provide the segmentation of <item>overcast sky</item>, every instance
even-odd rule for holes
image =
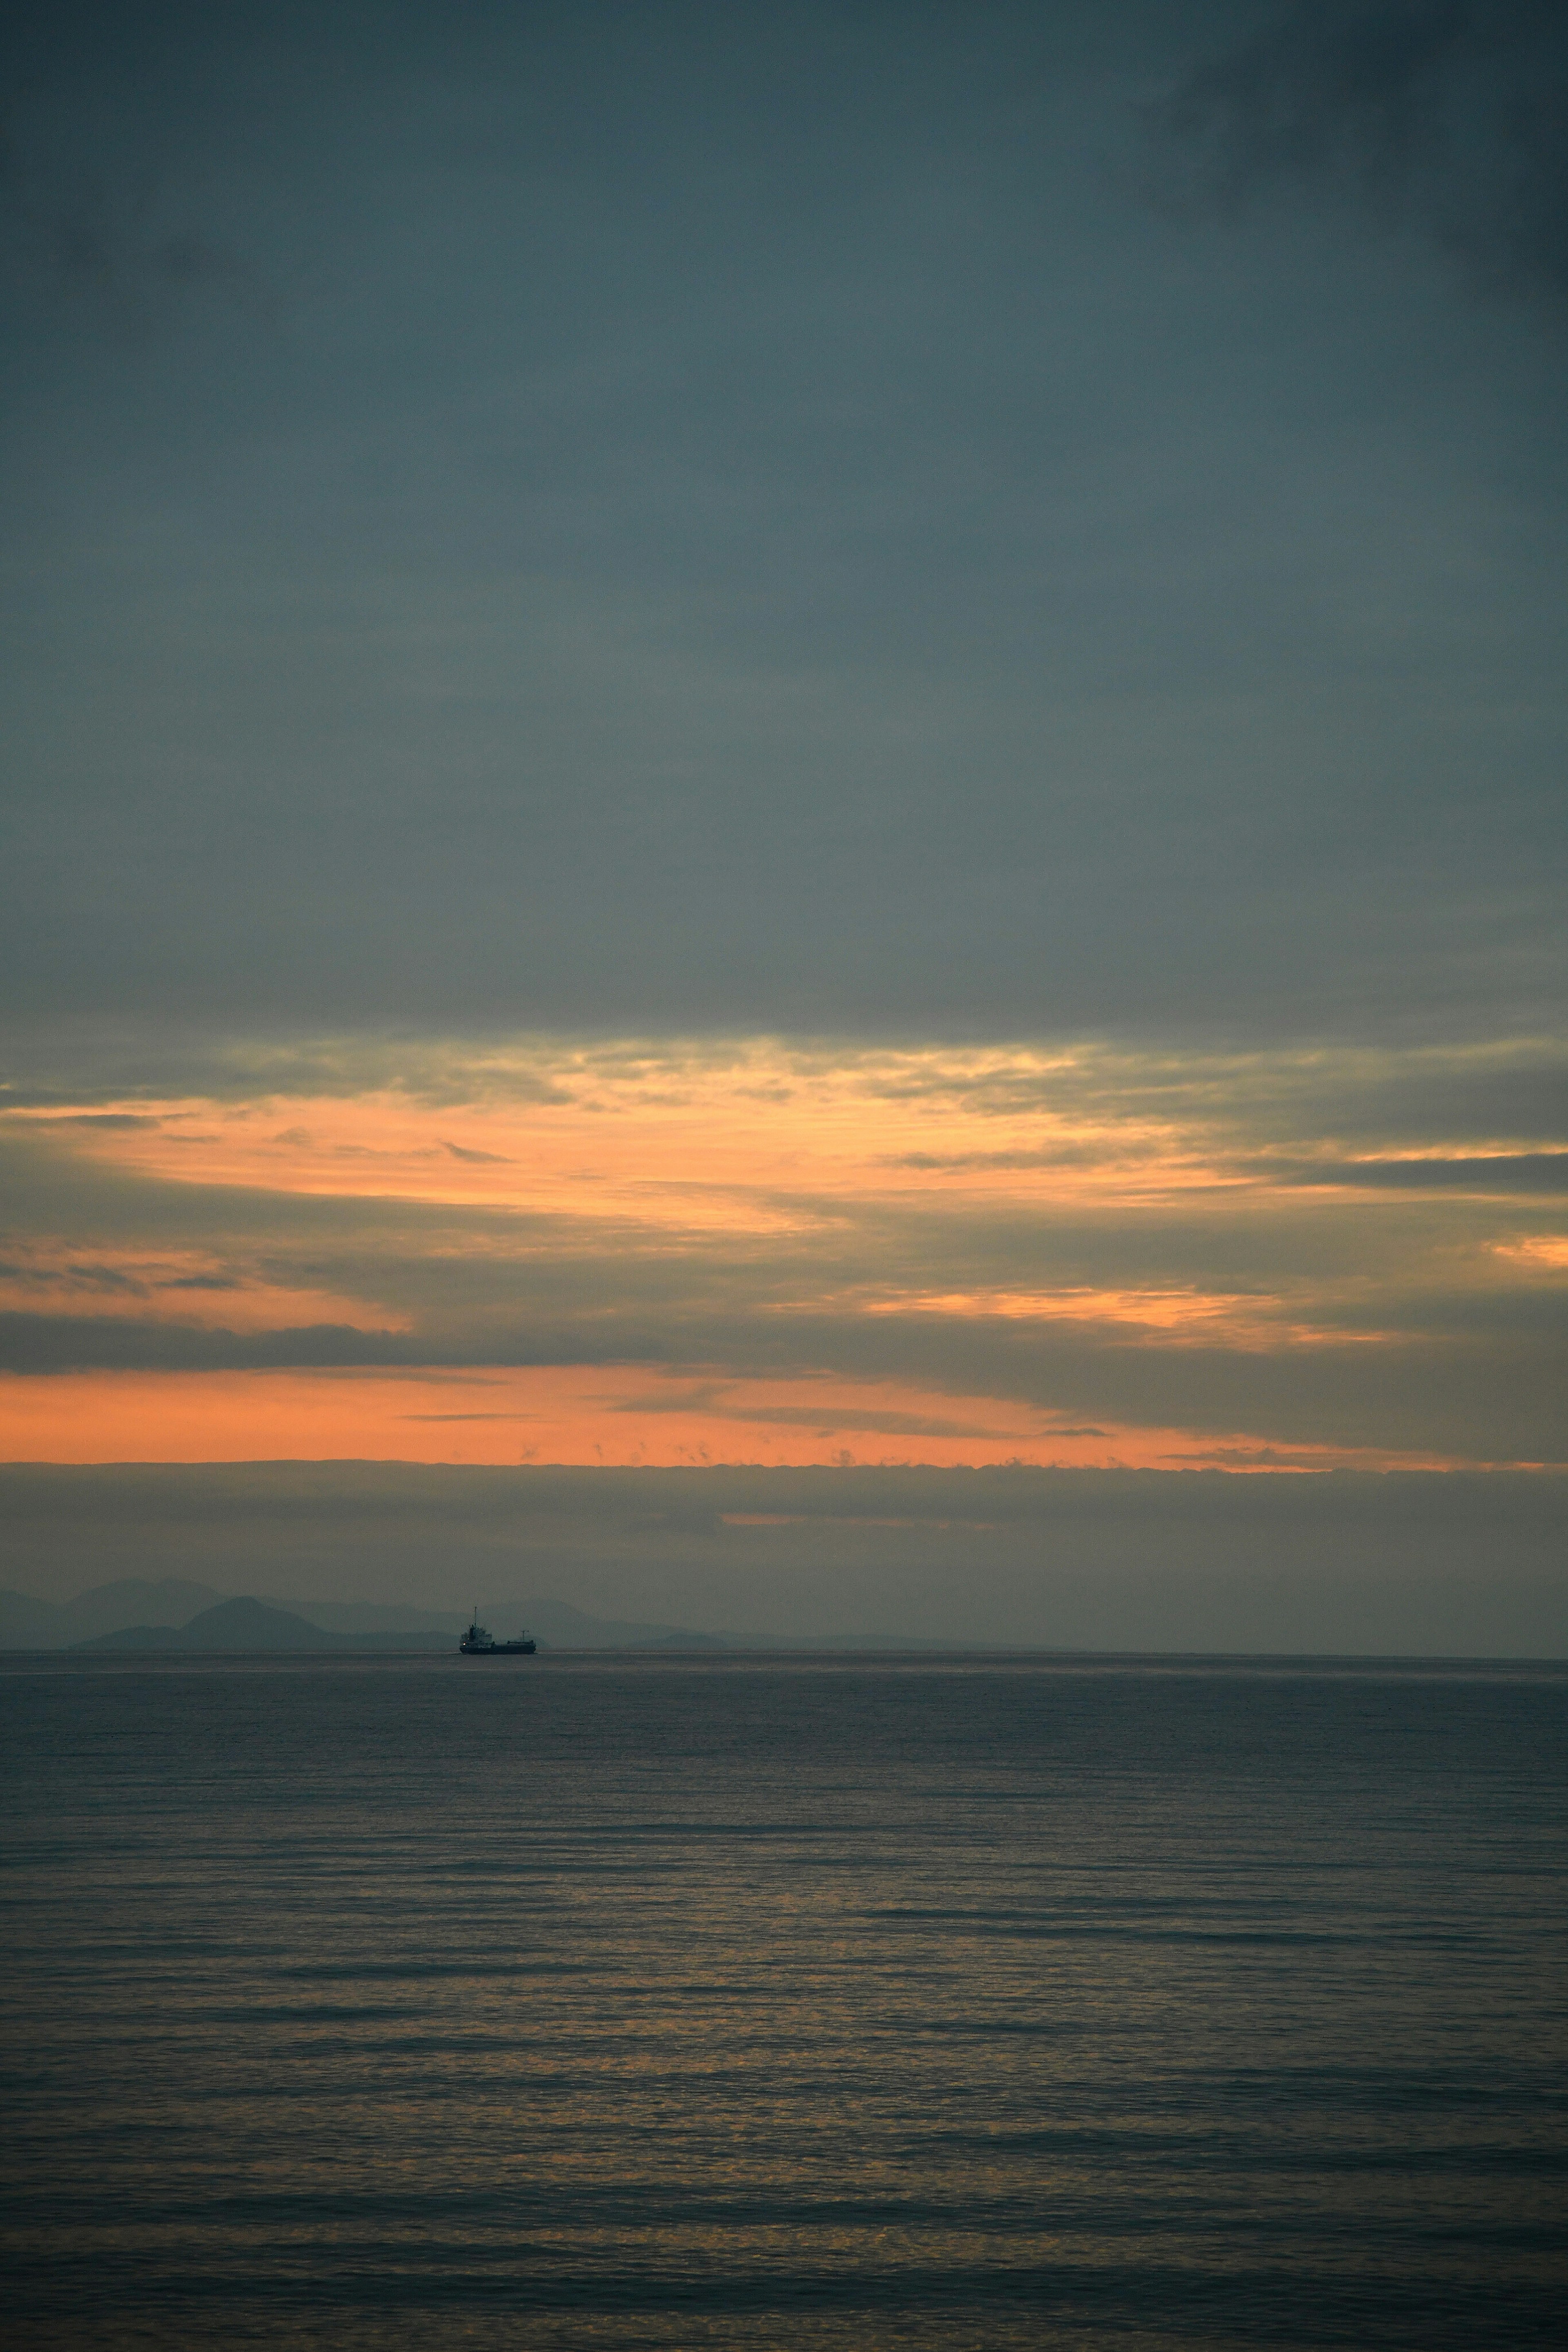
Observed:
[[[1559,5],[835,5],[72,6],[13,14],[5,161],[5,678],[15,784],[3,937],[14,1010],[205,1014],[226,1023],[740,1026],[987,1034],[1155,1026],[1254,1035],[1536,1027],[1557,1016],[1563,970],[1564,25]]]
[[[1393,1465],[1564,1461],[1564,941],[1568,13],[1552,0],[1071,5],[103,6],[56,3],[8,13],[0,145],[0,659],[8,743],[0,854],[0,986],[7,1010],[0,1329],[13,1458],[356,1452],[477,1459],[1073,1461]]]

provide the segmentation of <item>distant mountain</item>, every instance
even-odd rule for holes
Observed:
[[[74,1651],[163,1651],[183,1646],[183,1628],[138,1624],[68,1645]]]
[[[73,1645],[78,1649],[192,1650],[218,1651],[337,1650],[352,1645],[351,1638],[326,1633],[298,1615],[249,1598],[235,1598],[202,1611],[183,1626],[137,1624],[115,1630]]]
[[[59,1604],[16,1592],[0,1591],[0,1649],[51,1649],[90,1646],[125,1649],[179,1648],[424,1649],[452,1646],[468,1621],[468,1611],[425,1611],[402,1604],[233,1599],[201,1582],[172,1579],[118,1579]],[[599,1619],[562,1601],[541,1598],[519,1610],[516,1603],[485,1604],[495,1623],[508,1633],[523,1623],[533,1632],[542,1650],[727,1646],[724,1637],[653,1622]],[[246,1618],[218,1613],[238,1610],[253,1612]]]
[[[139,1651],[265,1652],[299,1651],[340,1653],[445,1650],[455,1646],[455,1633],[467,1623],[467,1614],[446,1616],[376,1604],[331,1604],[309,1613],[248,1596],[219,1601],[182,1624],[134,1622],[68,1644],[76,1649]],[[634,1622],[596,1620],[565,1603],[544,1601],[535,1604],[526,1622],[552,1629],[553,1640],[538,1634],[542,1648],[706,1650],[733,1646],[723,1636]],[[510,1623],[515,1612],[497,1614],[497,1622]],[[339,1623],[324,1626],[319,1620],[329,1613]],[[367,1617],[384,1621],[368,1629],[362,1622]],[[344,1618],[361,1621],[350,1629],[341,1624]]]
[[[183,1579],[120,1579],[93,1589],[65,1603],[56,1603],[12,1591],[0,1591],[0,1648],[45,1649],[76,1645],[94,1636],[140,1623],[146,1625],[180,1625],[225,1597],[212,1587]]]
[[[470,1612],[420,1610],[402,1603],[296,1601],[287,1604],[256,1596],[227,1598],[204,1583],[172,1579],[118,1579],[60,1604],[0,1590],[0,1651],[63,1649],[369,1652],[453,1649]],[[516,1602],[485,1603],[481,1612],[507,1635],[526,1624],[542,1651],[947,1650],[946,1642],[876,1634],[781,1638],[716,1633],[653,1622],[599,1618],[559,1600],[539,1597],[520,1607]]]
[[[71,1645],[77,1649],[207,1652],[268,1652],[295,1651],[361,1653],[370,1650],[426,1650],[451,1647],[449,1635],[434,1632],[361,1633],[335,1633],[324,1630],[300,1615],[250,1597],[238,1597],[203,1611],[183,1626],[131,1625]]]

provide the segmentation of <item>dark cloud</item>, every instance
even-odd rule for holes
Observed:
[[[52,301],[25,304],[4,435],[8,541],[24,591],[0,653],[16,829],[0,868],[0,956],[8,1008],[47,1025],[213,1022],[254,1035],[496,1030],[1228,1036],[1548,1034],[1562,997],[1561,401],[1531,319],[1499,311],[1488,338],[1402,253],[1311,250],[1271,218],[1227,254],[1151,216],[1107,167],[1137,89],[1174,85],[1207,27],[1279,23],[1247,7],[928,10],[591,11],[384,9],[372,41],[337,12],[141,10],[139,36],[70,1],[33,10],[16,121],[77,212],[82,285],[218,284],[225,253],[291,290],[277,333],[236,339],[225,302],[180,299],[181,332],[103,357]],[[1506,205],[1521,272],[1545,212],[1516,172]],[[1419,95],[1448,53],[1389,85]]]
[[[1281,1172],[1282,1181],[1303,1186],[1322,1185],[1399,1191],[1449,1190],[1485,1194],[1550,1195],[1568,1191],[1568,1150],[1449,1158],[1435,1157],[1313,1163]]]
[[[723,1390],[706,1384],[692,1391],[643,1395],[618,1402],[609,1409],[621,1413],[692,1414],[753,1424],[808,1428],[820,1435],[861,1432],[889,1434],[991,1439],[1013,1434],[968,1422],[841,1402],[790,1405],[751,1403],[727,1396]]]
[[[128,1270],[74,1256],[62,1270],[58,1263],[48,1255],[27,1255],[0,1263],[0,1275],[8,1282],[32,1289],[64,1284],[69,1287],[141,1297],[147,1297],[153,1286]]]
[[[130,185],[117,184],[100,171],[28,157],[16,131],[0,120],[0,266],[15,285],[42,287],[90,310],[104,322],[122,331],[147,331],[195,298],[213,296],[260,316],[271,314],[272,299],[255,268],[235,249],[190,230],[159,225],[160,191],[152,176]]]
[[[520,1423],[537,1420],[537,1415],[520,1412],[420,1412],[402,1413],[396,1416],[397,1420],[412,1423]]]
[[[57,1117],[57,1123],[65,1127],[76,1127],[110,1131],[155,1128],[162,1123],[158,1118],[145,1115],[93,1111],[89,1112],[61,1112]]]
[[[52,1317],[18,1312],[0,1312],[0,1370],[44,1375],[83,1370],[209,1370],[371,1367],[417,1360],[393,1335],[368,1333],[344,1327],[317,1326],[279,1332],[241,1334],[133,1318]]]
[[[93,1101],[159,1100],[192,1097],[226,1106],[251,1106],[274,1097],[340,1098],[391,1090],[423,1107],[467,1105],[497,1098],[517,1104],[566,1102],[571,1098],[549,1064],[571,1041],[495,1036],[483,1030],[461,1041],[390,1031],[384,1023],[348,1035],[259,1034],[192,1018],[188,1010],[178,1018],[37,1019],[11,1028],[5,1043],[0,1109],[57,1113],[38,1125],[106,1119],[158,1121],[156,1114],[81,1109]],[[646,1042],[643,1052],[664,1050]]]
[[[986,1171],[997,1171],[1088,1166],[1113,1156],[1118,1146],[1113,1139],[1098,1145],[1063,1146],[1053,1149],[977,1151],[944,1155],[916,1150],[891,1158],[886,1164],[939,1173]]]
[[[1407,219],[1463,264],[1473,284],[1495,291],[1563,298],[1568,291],[1568,17],[1554,0],[1300,0],[1264,26],[1193,68],[1169,95],[1145,110],[1153,191],[1166,203],[1233,215],[1281,186],[1343,190],[1384,221]]]

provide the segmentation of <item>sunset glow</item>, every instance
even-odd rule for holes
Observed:
[[[30,1383],[0,1377],[4,1459],[69,1462],[335,1460],[570,1464],[658,1467],[727,1462],[764,1465],[1022,1465],[1140,1468],[1371,1469],[1448,1467],[1433,1454],[1309,1445],[1285,1449],[1239,1438],[1223,1444],[1201,1431],[1061,1423],[1003,1401],[946,1397],[931,1391],[821,1381],[772,1382],[657,1375],[640,1369],[572,1367],[544,1371],[480,1370],[421,1377],[356,1373],[78,1374]]]
[[[127,1100],[26,1114],[29,1125],[95,1162],[165,1181],[262,1186],[319,1195],[385,1198],[606,1217],[633,1213],[641,1223],[784,1229],[813,1215],[812,1204],[865,1194],[1069,1201],[1146,1197],[1220,1181],[1197,1139],[1171,1120],[1108,1111],[1092,1103],[1098,1074],[1087,1056],[1030,1053],[810,1054],[766,1043],[743,1050],[549,1050],[477,1057],[469,1050],[422,1071],[422,1089],[265,1094],[258,1101]]]
[[[1453,1151],[1368,1150],[1364,1129],[1398,1065],[1136,1060],[1099,1049],[583,1045],[538,1039],[507,1046],[328,1049],[228,1066],[221,1087],[167,1096],[114,1093],[0,1110],[0,1134],[38,1175],[37,1209],[0,1265],[0,1308],[19,1334],[54,1330],[53,1351],[0,1399],[5,1457],[88,1461],[338,1456],[455,1462],[1228,1465],[1278,1469],[1496,1459],[1485,1444],[1444,1445],[1336,1403],[1372,1364],[1421,1361],[1420,1297],[1435,1287],[1483,1318],[1564,1267],[1531,1157],[1506,1136]],[[1328,1087],[1358,1143],[1333,1155],[1309,1097]],[[1268,1399],[1281,1379],[1313,1401],[1299,1418]]]

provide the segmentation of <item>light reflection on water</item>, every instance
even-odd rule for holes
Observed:
[[[1552,2341],[1564,2284],[1564,1675],[1550,1670],[1337,1673],[966,1662],[408,1658],[116,1664],[15,1660],[0,1685],[7,1777],[6,2259],[22,2344],[659,2345],[1521,2346]]]

